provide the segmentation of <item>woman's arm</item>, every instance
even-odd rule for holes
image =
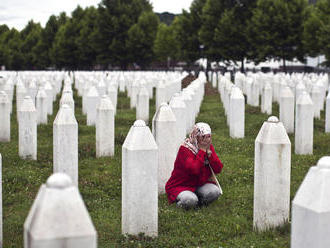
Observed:
[[[212,152],[210,156],[208,158],[210,165],[212,168],[215,174],[216,172],[216,174],[220,173],[223,167],[223,165],[219,158],[218,157],[212,144],[210,146],[211,153]]]

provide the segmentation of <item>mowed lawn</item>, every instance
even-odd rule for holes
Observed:
[[[129,109],[129,100],[124,92],[118,95],[117,115],[115,121],[115,157],[95,159],[95,127],[86,127],[86,116],[82,115],[81,98],[75,94],[75,113],[79,126],[79,189],[98,233],[98,247],[218,247],[267,248],[290,247],[290,222],[280,228],[261,233],[253,232],[253,191],[254,169],[254,141],[263,123],[269,116],[260,113],[260,108],[251,107],[246,105],[245,128],[245,139],[230,139],[223,107],[217,91],[211,89],[209,83],[205,86],[209,89],[205,97],[197,120],[209,123],[213,131],[212,139],[217,153],[225,166],[218,178],[225,194],[210,206],[191,211],[180,210],[174,205],[169,205],[165,195],[159,196],[159,237],[152,239],[141,234],[137,237],[126,237],[121,234],[121,147],[130,127],[135,122],[135,110]],[[39,188],[52,173],[53,152],[52,147],[52,125],[58,109],[59,95],[54,106],[54,113],[48,120],[48,125],[38,126],[38,161],[21,160],[18,156],[18,131],[15,110],[11,117],[11,143],[0,143],[0,152],[3,158],[3,217],[4,247],[23,247],[23,225]],[[324,110],[321,119],[314,122],[314,155],[292,155],[291,186],[291,201],[308,170],[322,156],[330,154],[330,134],[324,134]],[[155,102],[153,98],[150,102],[150,123],[155,110]],[[278,104],[273,104],[273,115],[278,116]],[[290,135],[293,153],[294,151],[294,136]]]

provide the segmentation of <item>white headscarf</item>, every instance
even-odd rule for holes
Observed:
[[[206,123],[200,122],[195,124],[189,136],[189,138],[186,138],[183,144],[183,146],[187,148],[193,152],[195,154],[197,154],[199,150],[197,139],[198,136],[202,136],[206,135],[211,134],[211,129],[209,125]]]

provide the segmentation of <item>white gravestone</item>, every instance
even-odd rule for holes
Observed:
[[[326,99],[326,103],[325,118],[325,132],[328,133],[330,132],[330,92],[329,92],[327,97]]]
[[[107,90],[107,93],[111,101],[114,108],[114,112],[116,115],[117,101],[117,89],[114,85],[110,85]]]
[[[20,85],[16,85],[16,106],[17,114],[17,118],[19,118],[19,113],[20,109],[23,104],[24,99],[27,94],[27,91],[23,84],[18,84]],[[34,103],[34,98],[33,100],[33,105]]]
[[[126,138],[122,147],[122,234],[138,235],[139,233],[143,233],[148,236],[158,236],[158,181],[157,177],[158,173],[158,147],[150,130],[142,120],[137,120],[131,128]]]
[[[245,120],[245,100],[243,95],[241,91],[238,87],[233,87],[231,92],[229,108],[230,108],[228,117],[230,121],[229,125],[230,133],[230,137],[235,138],[244,138]]]
[[[138,95],[137,101],[136,114],[136,119],[138,120],[142,120],[146,123],[150,122],[149,121],[149,95],[148,90],[144,87],[142,87]]]
[[[156,97],[155,101],[156,105],[156,111],[158,110],[160,106],[163,102],[167,102],[166,97],[166,89],[164,84],[161,80],[156,88]]]
[[[72,91],[63,91],[62,98],[61,96],[60,103],[60,107],[65,104],[70,106],[73,111],[74,114],[75,112],[75,105],[74,100],[72,95]]]
[[[36,102],[37,120],[37,124],[47,124],[48,105],[47,101],[48,101],[46,92],[45,91],[43,88],[39,88],[38,92],[36,96]]]
[[[320,109],[321,111],[320,105],[320,101],[324,100],[322,99],[321,98],[321,93],[317,85],[314,85],[312,89],[311,96],[312,102],[313,100],[314,117],[314,118],[319,119],[320,119]]]
[[[135,81],[132,84],[131,90],[130,101],[130,108],[136,108],[137,102],[138,94],[140,90],[140,86],[139,82]]]
[[[6,92],[10,106],[10,114],[12,113],[12,109],[13,93],[13,88],[12,84],[7,82],[4,87],[4,91]]]
[[[23,101],[20,110],[18,114],[19,118],[18,122],[19,128],[19,156],[24,159],[29,158],[36,160],[37,158],[37,115],[35,107],[30,96],[26,96]]]
[[[106,94],[101,99],[99,106],[97,107],[96,128],[96,157],[113,156],[114,154],[115,139],[114,128],[114,108],[110,100]]]
[[[294,96],[290,88],[290,87],[287,86],[282,89],[280,96],[280,108],[279,110],[280,120],[283,124],[286,129],[287,133],[294,133],[294,117],[295,119],[294,113],[295,101]]]
[[[295,196],[292,203],[291,248],[326,248],[330,247],[330,190],[329,192],[330,184],[330,156],[320,158],[316,166],[311,167],[306,175]]]
[[[45,91],[47,95],[47,107],[48,105],[47,111],[49,115],[52,115],[53,113],[53,103],[54,97],[53,88],[50,82],[46,82],[45,87]]]
[[[171,109],[166,103],[162,103],[161,105],[155,114],[152,121],[152,132],[154,136],[159,149],[158,178],[158,193],[165,193],[165,185],[170,176],[173,169],[177,151],[177,138],[176,119],[174,114]]]
[[[313,116],[314,116],[313,103],[308,93],[305,90],[300,96],[296,103],[296,107],[295,130],[295,154],[313,154],[313,121],[314,123]]]
[[[177,132],[178,136],[178,140],[177,149],[179,149],[179,147],[184,140],[186,136],[186,119],[187,109],[183,99],[184,98],[180,96],[179,93],[175,93],[169,104],[176,118]]]
[[[257,231],[262,231],[282,225],[289,219],[290,205],[290,183],[291,161],[291,144],[283,124],[279,122],[277,117],[271,116],[262,126],[255,141],[255,152],[254,185],[254,193],[253,226]]]
[[[57,173],[50,176],[45,184],[41,186],[24,224],[24,248],[73,248],[97,248],[97,233],[81,196],[77,187],[75,187],[71,180],[66,174],[61,173]]]
[[[73,113],[73,110],[67,105],[63,105],[58,112],[54,121],[53,126],[53,173],[60,172],[65,173],[69,175],[74,185],[78,186],[78,124]]]
[[[257,107],[259,106],[259,102],[260,88],[259,82],[255,79],[254,79],[252,84],[251,91],[252,92],[251,99],[251,105]]]
[[[95,125],[96,117],[96,109],[99,103],[100,99],[97,89],[93,86],[92,86],[89,91],[86,97],[86,102],[87,120],[87,124],[88,126],[92,126]]]
[[[10,142],[10,105],[9,100],[6,93],[4,91],[0,91],[0,142]]]
[[[272,114],[272,88],[269,82],[268,81],[265,85],[265,87],[263,89],[261,99],[261,112],[270,115]]]

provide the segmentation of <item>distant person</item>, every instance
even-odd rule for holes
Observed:
[[[171,176],[165,187],[169,202],[172,203],[176,202],[177,206],[188,209],[198,206],[207,205],[217,199],[222,192],[215,182],[211,169],[216,174],[222,170],[223,166],[216,153],[212,144],[211,133],[211,127],[206,123],[199,123],[195,124],[193,129],[189,136],[180,147],[176,158]]]

